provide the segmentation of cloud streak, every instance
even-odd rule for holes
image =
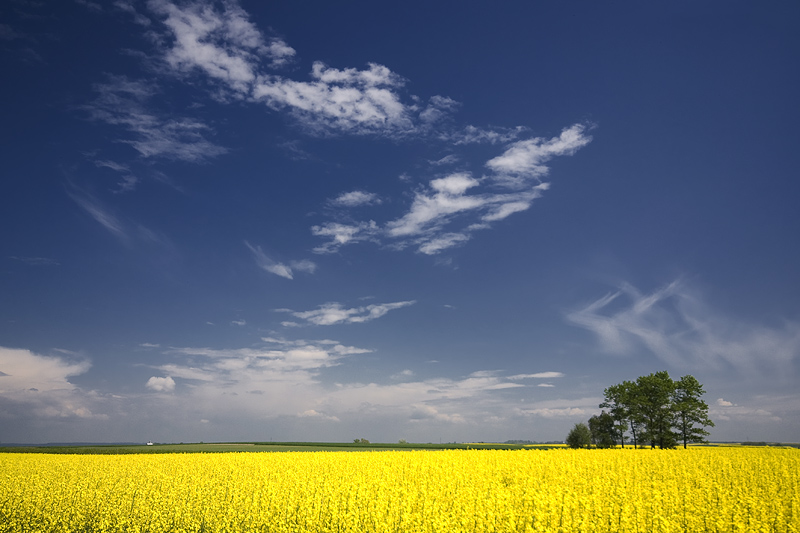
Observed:
[[[82,107],[88,112],[90,119],[123,128],[131,134],[131,138],[119,140],[119,142],[130,145],[144,158],[160,158],[195,163],[200,163],[226,153],[227,149],[211,142],[205,136],[211,132],[211,128],[198,120],[186,117],[160,115],[152,108],[148,107],[147,102],[158,92],[155,85],[143,81],[131,80],[124,76],[111,76],[107,83],[96,84],[94,88],[98,96],[91,104]]]
[[[298,271],[311,274],[315,272],[317,267],[315,263],[309,260],[291,261],[288,265],[283,263],[277,262],[269,258],[263,251],[260,246],[253,246],[246,241],[245,244],[253,254],[258,266],[265,271],[290,280],[294,279],[294,272]]]
[[[383,203],[377,194],[359,190],[353,191],[341,194],[329,202],[332,206],[349,208],[361,206],[374,205],[378,205]]]
[[[107,208],[98,200],[92,196],[73,186],[67,192],[70,198],[97,222],[118,239],[124,242],[129,242],[129,237],[121,221]]]
[[[351,308],[345,308],[339,303],[334,302],[321,305],[318,309],[299,312],[283,309],[277,311],[288,312],[293,316],[303,320],[312,325],[324,326],[340,324],[351,324],[368,322],[384,316],[390,311],[410,306],[416,303],[414,300],[381,304],[373,304],[366,306]]]
[[[641,349],[645,349],[666,363],[677,368],[709,367],[716,369],[730,366],[744,373],[757,375],[767,372],[786,373],[800,356],[800,322],[786,321],[781,329],[740,322],[711,309],[692,291],[680,281],[675,281],[649,294],[644,294],[626,283],[618,290],[567,314],[568,321],[595,334],[603,350],[609,354],[630,355]]]

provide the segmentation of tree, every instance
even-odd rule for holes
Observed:
[[[673,393],[673,410],[679,435],[686,449],[687,443],[700,442],[705,442],[705,437],[710,434],[704,427],[714,427],[714,423],[708,418],[708,405],[699,397],[706,392],[697,379],[690,375],[685,375],[676,383]]]
[[[600,408],[609,409],[609,414],[612,418],[614,422],[614,439],[618,438],[622,447],[624,448],[625,437],[624,433],[628,428],[629,409],[626,401],[627,393],[627,384],[630,382],[622,382],[624,384],[614,385],[604,390],[604,402],[599,405]],[[636,433],[636,429],[632,426],[635,447]]]
[[[588,448],[591,444],[591,440],[592,436],[588,426],[584,423],[577,423],[569,433],[566,439],[566,442],[570,448]]]
[[[651,443],[651,447],[674,448],[677,443],[675,434],[672,430],[674,423],[674,414],[672,399],[675,388],[675,384],[666,371],[662,371],[637,378],[629,401],[635,417],[643,423],[646,437]]]
[[[608,412],[602,411],[600,415],[595,415],[590,418],[588,426],[590,430],[592,443],[599,448],[612,448],[615,444],[615,437],[616,431],[613,417]]]

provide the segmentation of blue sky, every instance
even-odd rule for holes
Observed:
[[[101,1],[49,2],[10,0],[0,10],[2,192],[0,199],[0,442],[103,441],[349,440],[398,441],[561,440],[573,425],[598,412],[604,387],[660,370],[697,377],[705,386],[716,440],[800,440],[800,281],[798,153],[800,10],[794,2],[619,2],[412,2]]]

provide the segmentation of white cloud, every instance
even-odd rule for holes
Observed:
[[[412,370],[408,369],[406,369],[402,371],[391,376],[393,380],[394,379],[404,379],[413,377],[415,374]]]
[[[158,392],[170,392],[174,391],[175,387],[175,382],[171,376],[163,377],[159,377],[153,376],[147,381],[146,386],[149,389]]]
[[[416,423],[425,420],[430,420],[439,423],[451,423],[462,424],[466,422],[464,416],[459,413],[450,413],[442,412],[434,406],[425,404],[415,404],[411,406],[411,411],[409,414],[409,418],[411,422]]]
[[[459,161],[459,157],[454,154],[450,154],[439,159],[437,160],[431,160],[428,162],[432,165],[436,166],[451,165],[456,163]]]
[[[369,62],[365,68],[337,68],[315,60],[306,81],[268,72],[262,63],[269,60],[273,66],[293,58],[294,50],[280,39],[266,39],[235,0],[219,4],[212,2],[179,3],[166,0],[150,0],[148,7],[161,20],[163,33],[153,40],[170,71],[180,75],[199,74],[214,82],[219,101],[261,102],[271,108],[289,113],[305,131],[314,135],[364,135],[394,138],[435,138],[456,147],[472,143],[509,144],[503,153],[485,162],[489,174],[478,179],[465,172],[429,180],[428,187],[417,192],[407,213],[380,226],[374,221],[328,221],[311,227],[312,234],[328,240],[313,250],[317,253],[334,253],[343,245],[364,241],[384,242],[396,250],[414,246],[421,254],[434,255],[470,240],[474,232],[526,209],[548,188],[540,179],[548,173],[547,161],[558,155],[570,155],[590,142],[586,126],[577,124],[563,130],[558,137],[519,140],[526,128],[490,129],[468,126],[458,131],[449,119],[461,104],[446,96],[436,95],[426,100],[402,93],[407,80],[383,65]],[[102,94],[124,95],[122,108],[96,103],[94,114],[107,122],[121,124],[139,137],[128,142],[146,157],[156,155],[194,161],[224,153],[225,149],[209,143],[203,136],[208,127],[190,119],[174,120],[168,123],[144,112],[141,103],[152,95],[153,90],[122,79],[122,87],[103,89]],[[341,208],[382,203],[376,195],[356,190],[342,194],[328,203]],[[289,279],[292,268],[274,261],[262,268]],[[430,163],[443,166],[459,160],[455,153]],[[506,194],[496,192],[506,187]]]
[[[585,135],[586,126],[577,124],[563,130],[559,136],[548,140],[538,138],[515,142],[499,156],[486,162],[486,167],[496,172],[478,179],[468,172],[457,172],[430,180],[427,186],[418,190],[409,209],[404,215],[381,226],[374,222],[349,224],[330,222],[312,228],[312,235],[333,238],[314,250],[320,253],[334,252],[343,245],[369,239],[380,243],[382,239],[393,241],[393,247],[399,249],[414,245],[421,254],[432,255],[469,241],[475,231],[491,228],[491,224],[505,219],[515,213],[524,211],[549,188],[549,183],[539,181],[549,171],[545,163],[556,155],[568,155],[589,143],[591,138]]]
[[[240,326],[244,326],[248,323],[244,320],[235,320],[231,321],[232,326],[233,325]]]
[[[313,409],[310,409],[298,414],[297,416],[303,418],[318,418],[331,421],[339,422],[341,420],[335,416],[330,416],[319,412]]]
[[[270,61],[270,67],[280,67],[290,62],[296,52],[280,39],[273,39],[268,42],[261,33],[250,21],[246,12],[233,1],[225,2],[220,10],[210,2],[201,2],[177,4],[166,0],[149,0],[148,5],[151,10],[162,18],[163,24],[167,27],[170,39],[169,48],[165,50],[163,59],[174,72],[189,73],[198,70],[240,93],[248,93],[256,79],[261,58]]]
[[[338,371],[330,374],[326,369],[349,364],[364,365],[356,357],[370,351],[331,340],[310,341],[265,337],[263,346],[237,349],[173,348],[164,354],[177,360],[155,367],[164,375],[185,380],[186,385],[168,395],[151,395],[161,402],[170,401],[171,409],[180,409],[188,419],[206,418],[215,420],[232,416],[252,421],[278,417],[363,424],[365,420],[392,420],[394,424],[442,424],[475,425],[488,416],[513,410],[502,398],[508,392],[523,386],[506,380],[495,371],[480,371],[461,378],[441,377],[414,381],[414,371],[406,370],[395,376],[386,376],[387,383],[336,382],[331,379],[346,377],[352,372]]]
[[[713,420],[726,422],[731,421],[738,423],[752,423],[775,422],[782,422],[782,417],[773,412],[773,406],[759,406],[758,403],[765,403],[762,401],[756,401],[755,405],[749,406],[738,405],[720,398],[709,409],[709,417]],[[792,415],[796,415],[797,409],[797,398],[793,398],[793,406],[790,410],[782,409],[784,412],[788,412]]]
[[[329,242],[317,247],[312,250],[316,253],[333,253],[337,251],[340,246],[361,241],[374,239],[378,231],[377,224],[373,221],[354,224],[356,225],[331,222],[327,222],[321,225],[314,226],[310,229],[313,235],[323,237],[327,237],[331,239]]]
[[[83,358],[79,359],[35,354],[29,350],[0,347],[0,401],[3,407],[0,412],[3,418],[26,420],[38,418],[44,419],[81,418],[105,419],[106,415],[93,412],[94,404],[91,397],[70,382],[68,378],[86,373],[91,365],[88,359]],[[60,353],[72,354],[68,350]]]
[[[538,387],[547,388],[551,388],[555,387],[555,385],[548,383],[541,383],[536,386]]]
[[[358,190],[347,192],[348,193],[343,193],[334,199],[330,201],[330,204],[337,207],[355,207],[365,205],[378,205],[382,203],[380,197],[376,194]]]
[[[28,350],[0,347],[0,369],[4,374],[3,379],[0,383],[0,393],[7,394],[12,394],[31,389],[35,389],[39,392],[45,392],[59,390],[73,390],[74,386],[68,381],[68,377],[84,374],[91,367],[88,360],[73,362],[68,361],[60,357],[37,355]]]
[[[358,135],[403,136],[416,130],[410,108],[402,102],[396,90],[404,84],[404,80],[384,66],[372,63],[364,71],[351,68],[341,70],[329,67],[318,61],[312,65],[311,82],[296,81],[277,76],[262,75],[258,78],[252,93],[253,98],[264,103],[274,109],[287,109],[308,132],[318,134],[346,133]]]
[[[524,407],[514,407],[514,414],[525,417],[538,417],[550,419],[557,418],[565,418],[586,417],[598,410],[597,405],[602,402],[602,398],[590,397],[570,399],[557,399],[534,402]]]
[[[316,271],[317,265],[313,261],[307,260],[292,260],[289,264],[292,269],[294,270],[312,274]]]
[[[782,327],[775,328],[737,321],[707,306],[696,293],[677,280],[650,294],[643,294],[627,283],[618,290],[566,315],[567,320],[594,333],[604,351],[612,354],[629,355],[643,348],[676,368],[707,367],[716,369],[729,366],[747,374],[758,375],[768,373],[787,374],[792,363],[800,357],[800,322],[785,321]]]
[[[288,111],[307,132],[321,135],[336,134],[373,135],[393,137],[426,134],[459,106],[452,99],[438,95],[431,97],[424,108],[416,97],[404,102],[399,92],[406,81],[383,65],[369,63],[366,69],[329,67],[320,61],[314,61],[310,74],[311,81],[299,81],[269,72],[261,65],[265,60],[271,68],[283,66],[294,58],[296,51],[281,39],[266,39],[250,20],[246,12],[233,0],[224,2],[219,8],[211,2],[178,3],[167,0],[150,0],[147,5],[163,24],[162,33],[154,39],[165,68],[177,75],[202,74],[224,91],[223,98],[262,102],[272,109]]]
[[[126,165],[118,163],[108,160],[97,160],[94,164],[98,167],[104,167],[119,172],[126,172],[126,173],[130,172],[130,168]]]
[[[510,376],[509,379],[513,380],[530,379],[548,379],[559,378],[564,377],[564,373],[552,371],[543,372],[530,374],[519,374]]]
[[[345,308],[339,303],[334,302],[321,305],[318,309],[308,311],[298,312],[282,309],[276,311],[289,312],[294,316],[314,325],[327,325],[361,323],[373,320],[381,317],[388,313],[389,311],[413,305],[416,301],[404,301],[384,304],[373,304],[366,306],[351,308]]]
[[[421,243],[419,247],[420,252],[427,255],[434,255],[444,250],[458,245],[468,241],[471,237],[467,234],[461,233],[446,233],[436,237],[434,237]]]
[[[456,146],[474,144],[504,144],[515,140],[525,133],[527,128],[520,126],[515,128],[499,129],[488,129],[469,125],[458,131],[449,131],[440,133],[439,138],[444,141],[449,142]]]
[[[587,127],[581,124],[576,124],[563,130],[560,136],[548,140],[539,137],[515,142],[502,154],[488,161],[486,166],[498,174],[498,179],[506,181],[520,179],[524,180],[537,179],[547,175],[549,168],[544,164],[554,156],[571,155],[591,141],[591,137],[585,134]]]
[[[460,107],[460,103],[448,97],[438,95],[431,97],[427,106],[424,110],[419,113],[420,120],[426,123],[436,123],[449,116]]]
[[[185,117],[160,116],[152,109],[146,106],[147,101],[157,93],[156,86],[142,81],[132,81],[123,76],[111,76],[108,83],[96,84],[94,88],[98,95],[94,102],[82,108],[88,112],[91,119],[122,127],[133,135],[133,139],[124,139],[120,141],[133,147],[144,158],[158,157],[195,163],[202,162],[225,153],[228,150],[211,142],[204,137],[211,129],[200,121]]]
[[[431,194],[426,192],[417,194],[408,213],[398,220],[392,221],[387,224],[387,234],[393,237],[415,235],[420,233],[432,226],[440,226],[444,224],[447,217],[459,212],[476,209],[486,202],[478,196],[469,197],[464,195],[467,189],[475,187],[479,184],[478,180],[473,179],[466,173],[458,173],[447,177],[430,181]]]
[[[262,269],[271,273],[290,280],[294,278],[294,270],[309,273],[314,273],[316,269],[316,264],[309,260],[292,261],[287,265],[270,259],[263,251],[260,246],[253,246],[246,241],[244,241],[245,244],[255,257],[257,265]]]
[[[587,410],[580,408],[539,408],[537,409],[519,409],[518,413],[528,416],[535,416],[547,418],[568,417],[586,416],[589,412]]]

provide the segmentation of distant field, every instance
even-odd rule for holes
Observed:
[[[34,446],[0,447],[0,453],[94,454],[148,454],[173,453],[264,452],[378,451],[449,450],[543,450],[566,448],[565,444],[514,444],[492,443],[447,443],[443,444],[423,443],[371,443],[299,442],[232,442],[230,443],[193,443],[141,445],[118,445]],[[731,443],[711,443],[691,445],[695,447],[785,447],[800,448],[799,443],[777,443],[755,442]]]
[[[353,451],[394,451],[427,450],[501,450],[546,449],[561,447],[557,445],[528,445],[481,443],[452,443],[448,444],[414,443],[372,443],[368,444],[321,442],[243,442],[241,443],[206,443],[135,445],[52,446],[0,447],[0,453],[38,453],[61,454],[126,454],[193,453],[248,452],[284,452]]]

